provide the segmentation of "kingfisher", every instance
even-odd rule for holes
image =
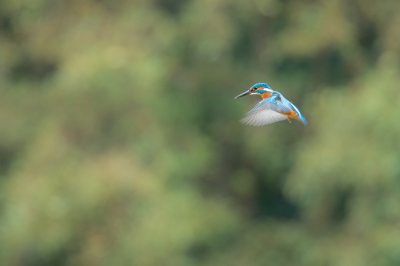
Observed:
[[[283,96],[280,92],[272,90],[266,83],[257,83],[248,90],[235,97],[235,99],[241,97],[248,95],[260,95],[263,99],[257,104],[246,114],[244,118],[239,121],[245,124],[255,126],[262,126],[287,119],[291,123],[290,118],[296,119],[300,121],[306,126],[307,122],[297,107],[285,98]]]

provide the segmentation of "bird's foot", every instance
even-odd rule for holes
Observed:
[[[290,124],[291,122],[289,118],[289,116],[288,115],[287,119]]]

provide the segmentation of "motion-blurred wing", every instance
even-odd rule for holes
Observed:
[[[261,126],[269,124],[287,119],[287,118],[288,117],[278,113],[271,110],[266,110],[262,111],[256,112],[250,115],[248,115],[244,118],[240,120],[242,123],[253,126]]]
[[[288,113],[292,110],[286,106],[280,105],[280,100],[275,97],[271,97],[263,100],[256,105],[253,109],[248,112],[244,118],[239,121],[245,124],[255,126],[260,126],[269,124],[287,119],[287,116],[280,113]]]

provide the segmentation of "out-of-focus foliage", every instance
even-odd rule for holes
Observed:
[[[241,265],[349,265],[400,265],[400,28],[400,1],[324,0],[309,1],[271,0],[236,1],[218,0],[89,1],[5,0],[0,5],[0,265],[200,265],[210,266]],[[290,123],[281,122],[259,128],[242,126],[237,120],[259,100],[249,97],[236,100],[232,98],[257,82],[266,82],[296,104],[310,123],[305,127],[297,121]]]

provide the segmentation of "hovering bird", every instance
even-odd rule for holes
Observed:
[[[287,119],[290,123],[290,118],[293,118],[299,120],[306,126],[307,122],[296,106],[289,101],[280,93],[271,89],[266,83],[258,83],[253,85],[250,89],[235,97],[235,99],[241,97],[248,95],[260,95],[263,100],[256,104],[254,108],[249,111],[244,118],[239,121],[245,124],[255,126],[260,126],[269,124]]]

